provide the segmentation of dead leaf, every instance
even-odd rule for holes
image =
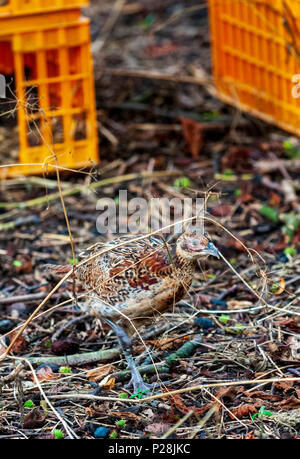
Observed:
[[[145,431],[154,435],[160,437],[167,432],[170,428],[171,427],[170,424],[162,423],[152,423],[145,427]]]
[[[175,337],[171,339],[169,338],[161,338],[157,340],[148,340],[148,343],[153,345],[153,346],[161,348],[163,350],[167,349],[174,346],[174,342],[177,341],[185,341],[189,340],[189,337],[187,336],[182,337],[178,338]]]
[[[231,301],[227,301],[228,308],[231,310],[247,308],[249,308],[253,306],[253,303],[249,301],[243,301],[233,300],[229,300]]]
[[[201,123],[198,123],[193,120],[180,117],[180,122],[181,120],[183,134],[188,145],[190,151],[194,159],[199,159],[199,154],[203,146],[203,135],[202,133],[203,127]]]
[[[293,395],[292,396],[288,398],[277,404],[276,405],[281,407],[282,409],[289,410],[293,409],[298,408],[300,407],[300,399],[299,399]]]
[[[272,207],[279,207],[281,203],[281,198],[277,193],[273,192],[271,192],[271,197],[269,201],[269,205]]]
[[[147,54],[148,54],[153,58],[166,56],[177,51],[179,47],[179,45],[174,43],[164,43],[166,44],[158,45],[149,45],[146,49]]]
[[[112,390],[114,388],[116,379],[114,378],[109,378],[107,382],[105,382],[104,386],[103,384],[103,388],[106,390]]]
[[[274,295],[279,295],[285,291],[285,280],[282,278],[280,278],[280,280],[278,288],[274,293],[276,294]]]
[[[258,398],[262,400],[274,401],[278,401],[282,398],[278,395],[269,394],[263,391],[254,391],[252,392],[246,392],[244,393],[247,397],[252,398]]]
[[[234,419],[234,416],[238,418],[239,419],[243,418],[243,417],[251,415],[257,412],[257,406],[256,406],[253,404],[242,404],[237,408],[233,410],[232,409],[230,414],[229,412],[229,417],[230,415],[231,419]]]
[[[279,381],[274,383],[276,388],[281,389],[285,390],[283,391],[285,392],[292,388],[294,384],[294,381]]]
[[[215,397],[219,399],[224,398],[229,398],[231,399],[235,397],[237,393],[238,389],[236,387],[232,386],[227,386],[229,387],[221,387],[217,392],[215,395]]]
[[[269,351],[273,360],[276,362],[277,361],[293,361],[293,359],[291,356],[291,350],[287,344],[271,342],[268,345]]]
[[[28,255],[24,255],[22,260],[20,266],[16,266],[14,267],[16,271],[19,275],[21,273],[25,274],[29,274],[32,272],[33,268],[33,262],[30,256]]]
[[[299,333],[300,331],[300,318],[285,318],[287,319],[277,320],[279,321],[274,321],[276,325],[285,326],[289,329],[297,333]]]
[[[230,215],[232,211],[233,207],[229,204],[220,204],[211,209],[211,214],[214,216],[220,217],[224,217]]]
[[[118,411],[116,412],[112,411],[107,413],[109,416],[117,416],[119,418],[123,418],[125,417],[133,420],[140,421],[140,417],[133,413],[127,412],[122,412]]]
[[[13,345],[11,352],[18,354],[23,351],[27,347],[27,343],[24,337],[21,335],[16,341]],[[10,342],[12,341],[18,332],[19,331],[14,331],[16,332],[11,332],[9,336]]]
[[[45,422],[45,417],[42,413],[38,407],[37,407],[32,410],[26,415],[25,415],[23,423],[23,428],[28,429],[32,429],[39,428],[43,426]]]
[[[115,367],[112,365],[102,365],[98,367],[91,370],[87,371],[86,376],[89,380],[89,381],[93,381],[97,382],[101,380],[106,376],[111,373],[115,370]]]
[[[37,369],[36,375],[39,381],[42,382],[42,381],[55,379],[59,377],[59,375],[54,373],[50,366],[46,366],[42,368],[41,367],[38,371]],[[32,380],[35,381],[33,376],[32,375]]]
[[[268,345],[270,353],[274,361],[289,362],[300,362],[300,340],[298,337],[290,336],[285,342],[281,343],[270,342]]]

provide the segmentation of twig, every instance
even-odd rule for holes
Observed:
[[[0,392],[1,394],[1,390],[4,385],[9,383],[11,382],[17,377],[24,367],[23,363],[19,363],[14,370],[12,370],[10,374],[6,376],[2,377],[2,378],[0,381]]]
[[[97,396],[89,394],[67,393],[64,395],[57,395],[49,396],[49,398],[54,399],[80,399],[87,399],[103,401],[111,401],[135,403],[145,403],[152,400],[162,398],[169,397],[178,394],[188,392],[196,391],[200,391],[205,388],[210,388],[228,386],[239,386],[256,384],[261,383],[271,383],[291,381],[295,381],[300,382],[300,377],[296,378],[274,378],[262,380],[252,380],[230,381],[192,386],[180,389],[174,391],[166,392],[151,396],[141,399],[122,399],[114,397],[107,397]]]

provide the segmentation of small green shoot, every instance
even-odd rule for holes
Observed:
[[[282,145],[284,149],[284,152],[286,156],[292,159],[296,159],[300,158],[300,147],[288,140],[285,140]]]
[[[76,264],[79,262],[79,261],[76,257],[75,260],[71,259],[68,260],[69,264],[73,264],[71,265]]]
[[[13,262],[13,266],[18,267],[22,266],[22,262],[18,260],[14,260]]]
[[[69,373],[73,372],[71,370],[71,368],[67,367],[60,367],[59,370],[60,373]]]
[[[284,249],[285,256],[286,255],[292,257],[294,257],[297,253],[296,249],[292,247],[288,247]]]
[[[24,403],[24,407],[27,408],[33,408],[35,405],[33,401],[32,400],[28,400]]]
[[[54,430],[53,430],[52,434],[54,435],[55,439],[63,439],[64,437],[63,433],[60,429],[56,429]]]
[[[203,121],[215,121],[221,118],[219,117],[221,116],[219,112],[215,111],[216,112],[206,112],[202,114],[202,117]]]
[[[216,173],[214,177],[215,177],[216,180],[229,181],[233,181],[237,180],[237,177],[231,169],[225,169],[223,173]]]
[[[256,417],[257,416],[261,419],[263,415],[272,416],[273,414],[272,412],[265,410],[265,406],[262,406],[258,412],[252,415],[252,422]]]
[[[129,398],[133,398],[138,397],[136,398],[141,399],[142,397],[142,395],[144,395],[150,391],[149,389],[142,391],[141,390],[139,387],[137,393],[134,394],[129,397]]]
[[[291,213],[284,213],[280,215],[280,219],[286,224],[282,227],[282,232],[288,236],[290,242],[291,242],[294,235],[298,229],[298,228],[300,224],[300,215],[293,212],[289,212]]]
[[[269,206],[265,205],[263,205],[259,210],[260,215],[261,215],[276,223],[279,219],[277,210]]]
[[[219,317],[219,321],[222,323],[227,324],[230,319],[230,316],[228,315],[223,314]]]
[[[126,421],[122,419],[119,420],[115,422],[116,426],[123,428],[127,427],[126,426]]]
[[[245,181],[248,181],[253,179],[254,177],[254,175],[249,173],[248,174],[244,173],[245,174],[241,174],[241,179]]]
[[[120,392],[119,397],[124,399],[127,398],[128,398],[128,394],[126,393],[121,393]]]
[[[182,189],[190,187],[190,180],[186,177],[180,177],[175,180],[173,186],[179,191],[183,190]]]
[[[271,291],[272,293],[276,293],[280,287],[280,284],[278,283],[273,283],[271,287]]]
[[[152,13],[149,13],[144,19],[138,23],[139,26],[144,28],[146,29],[150,27],[155,21],[156,20],[156,16]]]
[[[111,439],[116,439],[118,434],[117,435],[117,431],[114,430],[109,436]]]

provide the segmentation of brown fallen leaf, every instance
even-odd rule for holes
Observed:
[[[238,418],[239,419],[243,418],[243,417],[251,415],[257,412],[258,408],[257,404],[243,404],[238,407],[238,408],[231,410],[231,414],[230,412],[229,415],[231,419],[235,419],[234,416]]]
[[[281,402],[276,404],[276,405],[285,410],[289,410],[293,409],[298,408],[300,407],[300,399],[293,395],[286,399]]]
[[[130,419],[137,420],[135,421],[140,421],[140,417],[133,413],[127,412],[122,412],[118,411],[116,412],[112,411],[107,413],[109,417],[110,415],[119,417],[117,418],[122,418],[126,417]]]
[[[179,47],[179,45],[175,43],[165,43],[167,44],[157,45],[149,45],[146,49],[146,53],[150,55],[153,58],[159,57],[166,56],[177,51]]]
[[[59,377],[59,374],[55,374],[51,368],[50,366],[46,366],[36,371],[36,375],[39,381],[42,382],[42,381],[55,379]],[[35,381],[33,375],[32,376],[32,380]]]
[[[178,338],[175,337],[171,339],[169,338],[161,338],[157,340],[148,340],[148,343],[153,345],[154,347],[158,347],[162,349],[163,350],[170,348],[174,346],[174,342],[185,341],[189,340],[189,337],[187,336],[182,337]]]
[[[268,343],[268,348],[272,358],[275,362],[278,361],[291,361],[295,360],[291,357],[291,351],[290,347],[286,344],[282,343],[269,342],[271,343]]]
[[[203,138],[203,128],[202,124],[190,119],[186,119],[182,117],[179,117],[182,127],[182,131],[188,146],[188,148],[194,159],[199,159],[199,154],[202,148],[204,143]]]
[[[253,303],[249,301],[243,301],[233,300],[229,300],[231,301],[227,301],[228,308],[231,310],[247,308],[249,308],[253,306]]]
[[[211,209],[211,214],[214,216],[219,217],[223,217],[227,216],[232,213],[233,208],[234,207],[229,204],[220,204]]]
[[[279,295],[285,291],[285,280],[282,278],[280,278],[280,281],[277,289],[274,293],[276,294],[274,295]]]
[[[300,331],[300,318],[298,317],[296,318],[287,318],[279,320],[274,321],[274,322],[278,327],[278,325],[287,327],[289,329],[297,333],[299,333]]]
[[[170,428],[171,427],[170,424],[162,423],[152,423],[145,427],[145,431],[154,435],[158,437],[160,437],[167,432]]]
[[[91,370],[87,371],[86,376],[89,380],[89,381],[93,381],[97,382],[101,380],[106,376],[111,373],[115,370],[115,367],[112,365],[102,365],[98,367]]]
[[[23,351],[24,351],[27,346],[27,343],[24,337],[22,336],[23,335],[19,336],[15,343],[14,343],[12,348],[11,351],[12,352],[16,354],[18,354]],[[13,341],[14,338],[18,332],[19,331],[14,331],[16,332],[11,332],[9,336],[10,342]]]
[[[293,387],[294,383],[294,381],[279,381],[274,383],[275,387],[279,389],[283,389],[284,391],[285,392]]]
[[[23,428],[28,429],[33,429],[42,427],[44,425],[46,418],[42,413],[38,407],[37,407],[32,410],[26,415],[25,415],[23,423]]]
[[[277,395],[269,394],[263,391],[260,391],[256,390],[258,391],[249,392],[245,392],[244,395],[252,399],[254,398],[258,398],[262,400],[274,401],[278,401],[281,400],[281,396]]]
[[[104,389],[107,390],[112,390],[114,388],[116,379],[114,378],[110,378],[103,386]]]
[[[238,389],[234,386],[229,386],[227,387],[221,387],[214,396],[219,399],[225,398],[228,398],[233,399],[236,395],[238,391]]]

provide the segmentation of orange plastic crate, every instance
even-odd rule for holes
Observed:
[[[65,10],[69,8],[79,8],[83,6],[88,5],[89,1],[87,0],[37,0],[4,0],[0,8],[0,16],[3,16],[7,14],[21,15],[26,14],[30,14],[64,9]]]
[[[0,73],[14,73],[18,99],[19,155],[19,165],[0,169],[1,176],[14,176],[39,173],[46,170],[53,170],[52,164],[57,164],[52,152],[55,153],[59,166],[74,169],[89,166],[99,161],[92,57],[91,57],[89,19],[81,17],[79,8],[29,15],[24,17],[11,15],[0,18]]]
[[[300,0],[236,0],[209,0],[213,66],[215,83],[219,96],[222,100],[265,120],[276,124],[284,129],[300,135],[300,99],[293,97],[292,90],[296,83],[292,81],[293,75],[300,74]]]

